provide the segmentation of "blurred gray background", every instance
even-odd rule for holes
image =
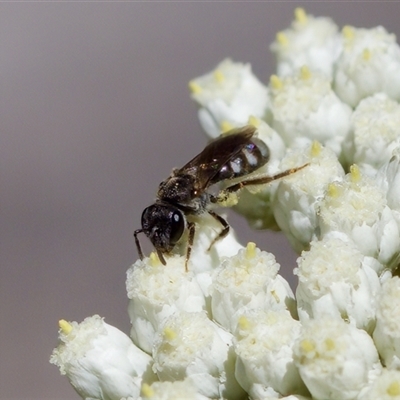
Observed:
[[[348,24],[360,27],[371,27],[382,24],[391,32],[399,34],[400,3],[396,2],[166,2],[54,2],[2,3],[0,21],[1,132],[0,139],[1,186],[0,373],[0,399],[78,399],[77,395],[48,359],[56,342],[59,318],[79,321],[97,312],[108,322],[129,333],[129,320],[126,310],[125,271],[137,257],[132,235],[133,230],[140,227],[141,211],[153,200],[158,183],[168,175],[172,167],[181,166],[204,147],[206,140],[197,121],[196,108],[189,98],[187,84],[190,79],[207,72],[228,55],[236,61],[250,62],[256,75],[265,82],[274,71],[274,60],[269,51],[269,46],[277,31],[287,27],[292,19],[294,7],[301,6],[314,15],[329,15],[341,26]],[[234,216],[229,219],[243,242],[253,240],[263,249],[273,252],[282,266],[282,274],[291,281],[296,258],[282,235],[251,231],[240,217]]]

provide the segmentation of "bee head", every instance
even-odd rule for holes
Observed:
[[[161,261],[165,266],[165,261],[161,254],[165,253],[169,253],[180,239],[182,237],[185,227],[185,217],[181,210],[171,205],[163,203],[155,203],[144,209],[141,220],[142,222],[142,229],[146,236],[149,238],[157,252]]]

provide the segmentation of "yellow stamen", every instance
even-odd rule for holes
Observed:
[[[350,26],[346,25],[348,26],[344,26],[342,30],[342,35],[343,35],[345,39],[351,40],[354,39],[355,33],[354,28]]]
[[[73,330],[73,326],[68,322],[65,320],[63,319],[59,321],[59,327],[62,333],[66,335],[67,335]]]
[[[223,134],[226,133],[234,128],[234,127],[229,121],[223,120],[220,125],[220,129]]]
[[[340,196],[340,192],[339,187],[338,185],[334,183],[330,183],[328,186],[327,192],[328,196],[333,198],[337,198]]]
[[[328,337],[325,341],[325,344],[328,351],[331,350],[333,350],[335,348],[335,344],[334,340],[333,340],[329,338]]]
[[[246,247],[246,257],[247,259],[251,259],[255,257],[256,255],[256,244],[253,242],[248,242],[247,246]]]
[[[258,118],[252,115],[251,115],[248,120],[248,124],[254,126],[256,128],[258,128],[260,126],[261,120]]]
[[[362,57],[365,61],[369,61],[371,58],[371,51],[367,48],[363,50]]]
[[[396,381],[393,381],[387,388],[386,393],[387,391],[387,394],[393,397],[398,396],[400,395],[400,382]]]
[[[244,316],[241,316],[238,321],[239,328],[243,330],[249,330],[251,329],[251,325],[249,320]]]
[[[273,89],[277,90],[282,89],[283,85],[283,83],[281,79],[276,75],[271,75],[270,79],[270,83]]]
[[[302,340],[300,344],[301,348],[302,348],[303,352],[310,352],[314,351],[315,347],[313,343],[309,340]]]
[[[289,42],[289,41],[285,33],[281,31],[276,34],[276,39],[279,44],[284,47],[288,46]]]
[[[144,382],[141,388],[141,395],[148,398],[153,397],[155,393],[154,392],[154,391],[149,384],[145,383]]]
[[[318,157],[320,154],[322,149],[322,145],[317,141],[313,141],[313,142],[311,146],[311,156],[314,157]]]
[[[217,70],[219,69],[215,70],[213,74],[214,78],[218,83],[222,83],[225,79],[225,77],[221,70]]]
[[[202,88],[199,84],[192,80],[193,81],[190,81],[188,85],[189,87],[190,92],[193,94],[197,94],[201,93],[203,89]]]
[[[172,329],[168,327],[165,327],[163,331],[163,333],[166,339],[171,340],[175,339],[177,335],[175,331]]]
[[[312,75],[310,69],[306,66],[302,66],[300,70],[300,77],[302,80],[306,80],[310,79]]]
[[[361,179],[361,175],[359,167],[355,164],[353,164],[350,168],[350,178],[352,182],[356,183],[360,181]]]
[[[304,9],[300,7],[296,7],[298,8],[295,8],[294,14],[296,21],[302,24],[306,24],[308,19],[308,17]]]

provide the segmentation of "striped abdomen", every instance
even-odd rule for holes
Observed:
[[[270,152],[268,146],[261,140],[257,138],[252,138],[250,142],[243,147],[240,152],[230,159],[227,163],[223,165],[219,172],[213,178],[211,183],[216,183],[225,180],[233,179],[242,176],[252,173],[267,163],[270,157]]]

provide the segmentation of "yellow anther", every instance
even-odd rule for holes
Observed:
[[[330,183],[328,186],[327,191],[328,196],[332,198],[337,198],[340,196],[340,192],[339,187],[338,185],[334,183]]]
[[[254,126],[256,128],[258,128],[260,126],[261,120],[258,118],[252,115],[251,115],[248,120],[248,124]]]
[[[149,258],[149,265],[152,267],[156,267],[161,265],[162,264],[156,252],[151,252]]]
[[[300,7],[296,7],[294,11],[294,15],[297,22],[303,24],[307,23],[308,17],[304,9]]]
[[[310,79],[312,75],[310,69],[306,66],[305,65],[300,68],[300,77],[302,80],[306,80]]]
[[[313,141],[311,146],[311,150],[310,152],[312,157],[318,157],[320,154],[322,149],[322,145],[317,141]]]
[[[325,341],[325,345],[327,350],[329,351],[334,349],[336,347],[335,344],[334,340],[333,340],[329,338],[328,337]]]
[[[353,164],[350,168],[350,177],[351,181],[355,183],[360,181],[361,179],[361,175],[359,167],[355,164]]]
[[[367,48],[363,50],[362,54],[362,58],[366,61],[370,60],[371,56],[371,51]]]
[[[189,87],[190,92],[193,94],[197,94],[201,93],[203,89],[202,88],[198,83],[192,80],[193,81],[190,81],[188,85]]]
[[[59,327],[62,333],[66,335],[67,335],[73,330],[73,326],[68,322],[65,320],[63,319],[59,321]]]
[[[270,79],[270,83],[273,89],[277,90],[282,89],[283,85],[283,81],[276,75],[271,75]]]
[[[154,396],[154,391],[149,384],[145,383],[143,383],[143,385],[141,387],[141,395],[147,398],[150,398]]]
[[[313,343],[309,340],[308,340],[304,339],[306,340],[302,340],[300,344],[301,348],[303,351],[304,352],[310,352],[314,351],[315,347]]]
[[[225,77],[221,70],[218,69],[213,72],[214,79],[219,83],[222,83],[225,79]]]
[[[399,396],[400,394],[400,382],[398,381],[393,381],[387,388],[387,394],[393,397]]]
[[[238,321],[238,325],[240,329],[245,330],[250,330],[252,327],[250,322],[245,316],[241,316]]]
[[[225,120],[220,123],[220,129],[222,134],[226,133],[233,129],[234,127],[234,125],[228,121]]]
[[[285,33],[281,31],[276,34],[276,41],[282,46],[286,47],[289,43],[289,41],[286,34]]]
[[[344,26],[342,30],[342,35],[343,35],[345,39],[351,40],[354,39],[355,33],[354,28],[350,26],[346,25],[348,26]]]
[[[255,257],[256,255],[256,244],[253,242],[248,242],[247,246],[246,247],[246,257],[247,259],[251,259]]]
[[[175,339],[177,335],[176,336],[176,332],[172,329],[168,327],[165,327],[163,331],[163,333],[166,339],[171,340]]]

